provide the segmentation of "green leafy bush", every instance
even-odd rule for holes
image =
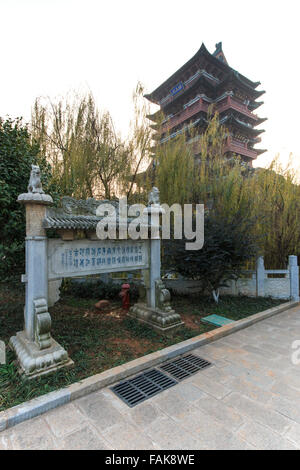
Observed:
[[[27,186],[31,169],[31,164],[35,162],[40,148],[35,144],[31,144],[30,137],[26,126],[23,126],[20,118],[14,121],[10,119],[4,120],[0,119],[0,224],[1,228],[0,237],[0,278],[2,279],[24,271],[24,254],[25,220],[24,209],[17,202],[18,195],[27,191]]]
[[[225,286],[228,281],[237,279],[245,267],[246,262],[254,259],[257,255],[257,238],[252,235],[252,228],[255,220],[244,221],[238,214],[230,220],[210,215],[205,217],[205,221],[204,248],[198,251],[186,251],[185,245],[188,240],[184,239],[180,240],[165,240],[163,244],[164,254],[163,260],[164,268],[175,271],[187,278],[201,281],[203,288],[203,292],[208,292],[213,295],[214,299],[218,302],[219,294],[219,288]]]
[[[25,251],[24,247],[25,231],[25,210],[17,201],[19,194],[26,192],[32,164],[39,164],[41,168],[42,182],[46,191],[50,189],[47,184],[50,179],[51,172],[51,168],[44,158],[39,155],[40,150],[39,146],[36,142],[32,142],[27,126],[23,124],[21,119],[14,120],[10,119],[4,120],[0,117],[0,225],[1,229],[0,234],[0,279],[6,279],[24,272],[24,263]]]

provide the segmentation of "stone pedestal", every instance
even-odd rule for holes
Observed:
[[[50,373],[63,367],[72,365],[73,361],[69,359],[67,352],[52,338],[50,337],[49,346],[45,349],[42,350],[37,343],[28,339],[24,330],[10,339],[10,346],[13,348],[17,355],[19,364],[19,372],[28,378],[31,379]]]
[[[144,303],[137,303],[132,307],[128,313],[129,317],[137,319],[139,322],[144,323],[150,326],[158,332],[158,333],[166,335],[173,335],[178,329],[184,325],[179,314],[178,314],[173,310],[166,312],[163,311],[158,308],[152,309],[154,308],[149,307]]]
[[[26,273],[23,277],[26,287],[24,318],[24,331],[18,333],[10,339],[10,346],[16,353],[21,373],[30,378],[45,374],[64,366],[72,364],[67,353],[51,336],[51,319],[48,309],[48,290],[47,239],[43,223],[45,216],[46,206],[53,202],[51,196],[44,194],[40,182],[39,168],[34,166],[31,175],[28,193],[19,196],[18,202],[25,205],[26,209]]]

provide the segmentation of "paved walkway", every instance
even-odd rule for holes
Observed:
[[[292,344],[295,340],[300,340],[300,308],[297,307],[211,344],[197,349],[195,353],[212,361],[214,366],[201,372],[131,410],[108,389],[97,392],[0,433],[0,449],[166,449],[300,449],[300,365],[293,365],[291,357],[293,353]]]

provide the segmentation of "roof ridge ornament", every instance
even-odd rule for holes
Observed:
[[[225,55],[222,49],[222,42],[220,42],[215,45],[216,49],[214,53],[212,55],[219,60],[225,64],[228,65],[228,63],[226,59]]]
[[[118,206],[118,201],[100,200],[93,198],[89,198],[85,200],[80,199],[78,200],[72,197],[66,196],[61,198],[61,202],[62,208],[64,213],[71,215],[91,215],[96,216],[96,211],[100,204],[110,204],[116,207]]]

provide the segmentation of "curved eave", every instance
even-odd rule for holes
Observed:
[[[208,51],[204,45],[205,44],[202,44],[203,48],[203,54],[205,54],[209,60],[210,58],[214,64],[215,65],[220,67],[225,71],[229,71],[230,73],[237,74],[242,82],[247,86],[253,89],[257,88],[261,83],[262,82],[254,82],[249,79],[231,67],[226,63],[223,62],[216,57]]]
[[[148,100],[154,103],[159,104],[161,97],[165,94],[164,91],[167,87],[168,88],[168,92],[171,87],[170,83],[175,82],[176,77],[181,75],[200,55],[206,51],[208,52],[204,44],[203,42],[200,48],[193,57],[189,60],[166,80],[158,87],[152,92],[150,94],[144,95]]]
[[[254,101],[252,102],[247,106],[252,110],[256,109],[264,104],[263,100],[262,102],[256,102]]]
[[[152,94],[146,94],[142,96],[151,102],[155,104],[159,105],[159,100],[156,100],[152,98]]]
[[[259,91],[255,90],[254,91],[256,95],[256,98],[258,98],[267,92],[264,90]]]
[[[264,94],[266,92],[263,90],[259,91],[254,88],[246,83],[245,82],[245,81],[240,78],[240,74],[236,73],[235,71],[231,70],[229,74],[225,77],[225,79],[220,82],[216,87],[216,88],[220,88],[224,87],[227,83],[231,81],[235,82],[240,86],[249,92],[256,99]]]
[[[231,124],[234,126],[238,127],[243,130],[249,132],[253,135],[257,136],[264,132],[265,132],[265,130],[259,129],[255,129],[252,127],[247,126],[247,125],[242,123],[238,120],[232,115],[228,116],[226,116],[226,118],[220,123],[226,127],[227,124]]]
[[[246,82],[247,84],[253,88],[255,88],[261,84],[261,82],[257,81],[258,82],[254,82],[235,70],[226,63],[223,62],[217,58],[207,50],[204,44],[203,43],[200,49],[202,48],[203,53],[210,59],[213,61],[214,65],[221,67],[223,70],[227,70],[232,71],[236,73],[238,73],[242,80]]]
[[[252,137],[254,138],[249,138],[248,140],[250,144],[251,142],[251,145],[257,145],[255,144],[260,143],[261,139],[258,137]]]
[[[232,68],[233,73],[239,80],[241,82],[247,86],[253,89],[256,89],[261,83],[260,81],[254,82],[250,80],[246,77],[237,71],[233,69]]]
[[[268,118],[260,118],[255,122],[254,126],[257,126],[268,120]]]
[[[256,151],[258,155],[260,155],[268,151],[266,150],[268,149],[255,149],[255,151]]]
[[[255,127],[259,125],[263,122],[267,120],[267,118],[258,118],[256,115],[252,114],[243,112],[243,110],[238,109],[234,107],[229,107],[219,112],[220,119],[223,119],[221,118],[229,115],[236,116],[236,115],[241,116],[241,120],[246,117],[247,119],[251,121],[251,126]]]
[[[156,112],[155,113],[146,115],[146,118],[156,123],[161,119],[162,112],[160,110]]]
[[[227,71],[233,74],[238,74],[240,80],[247,86],[253,89],[257,88],[260,84],[260,82],[254,82],[249,79],[241,74],[237,72],[228,65],[217,58],[212,54],[208,51],[203,42],[201,47],[193,57],[189,60],[179,69],[166,80],[158,87],[154,91],[149,94],[143,96],[153,103],[159,104],[160,101],[165,94],[168,93],[170,88],[180,79],[181,74],[185,72],[185,70],[195,62],[199,57],[204,56],[213,63],[216,67],[220,68],[224,71]]]

